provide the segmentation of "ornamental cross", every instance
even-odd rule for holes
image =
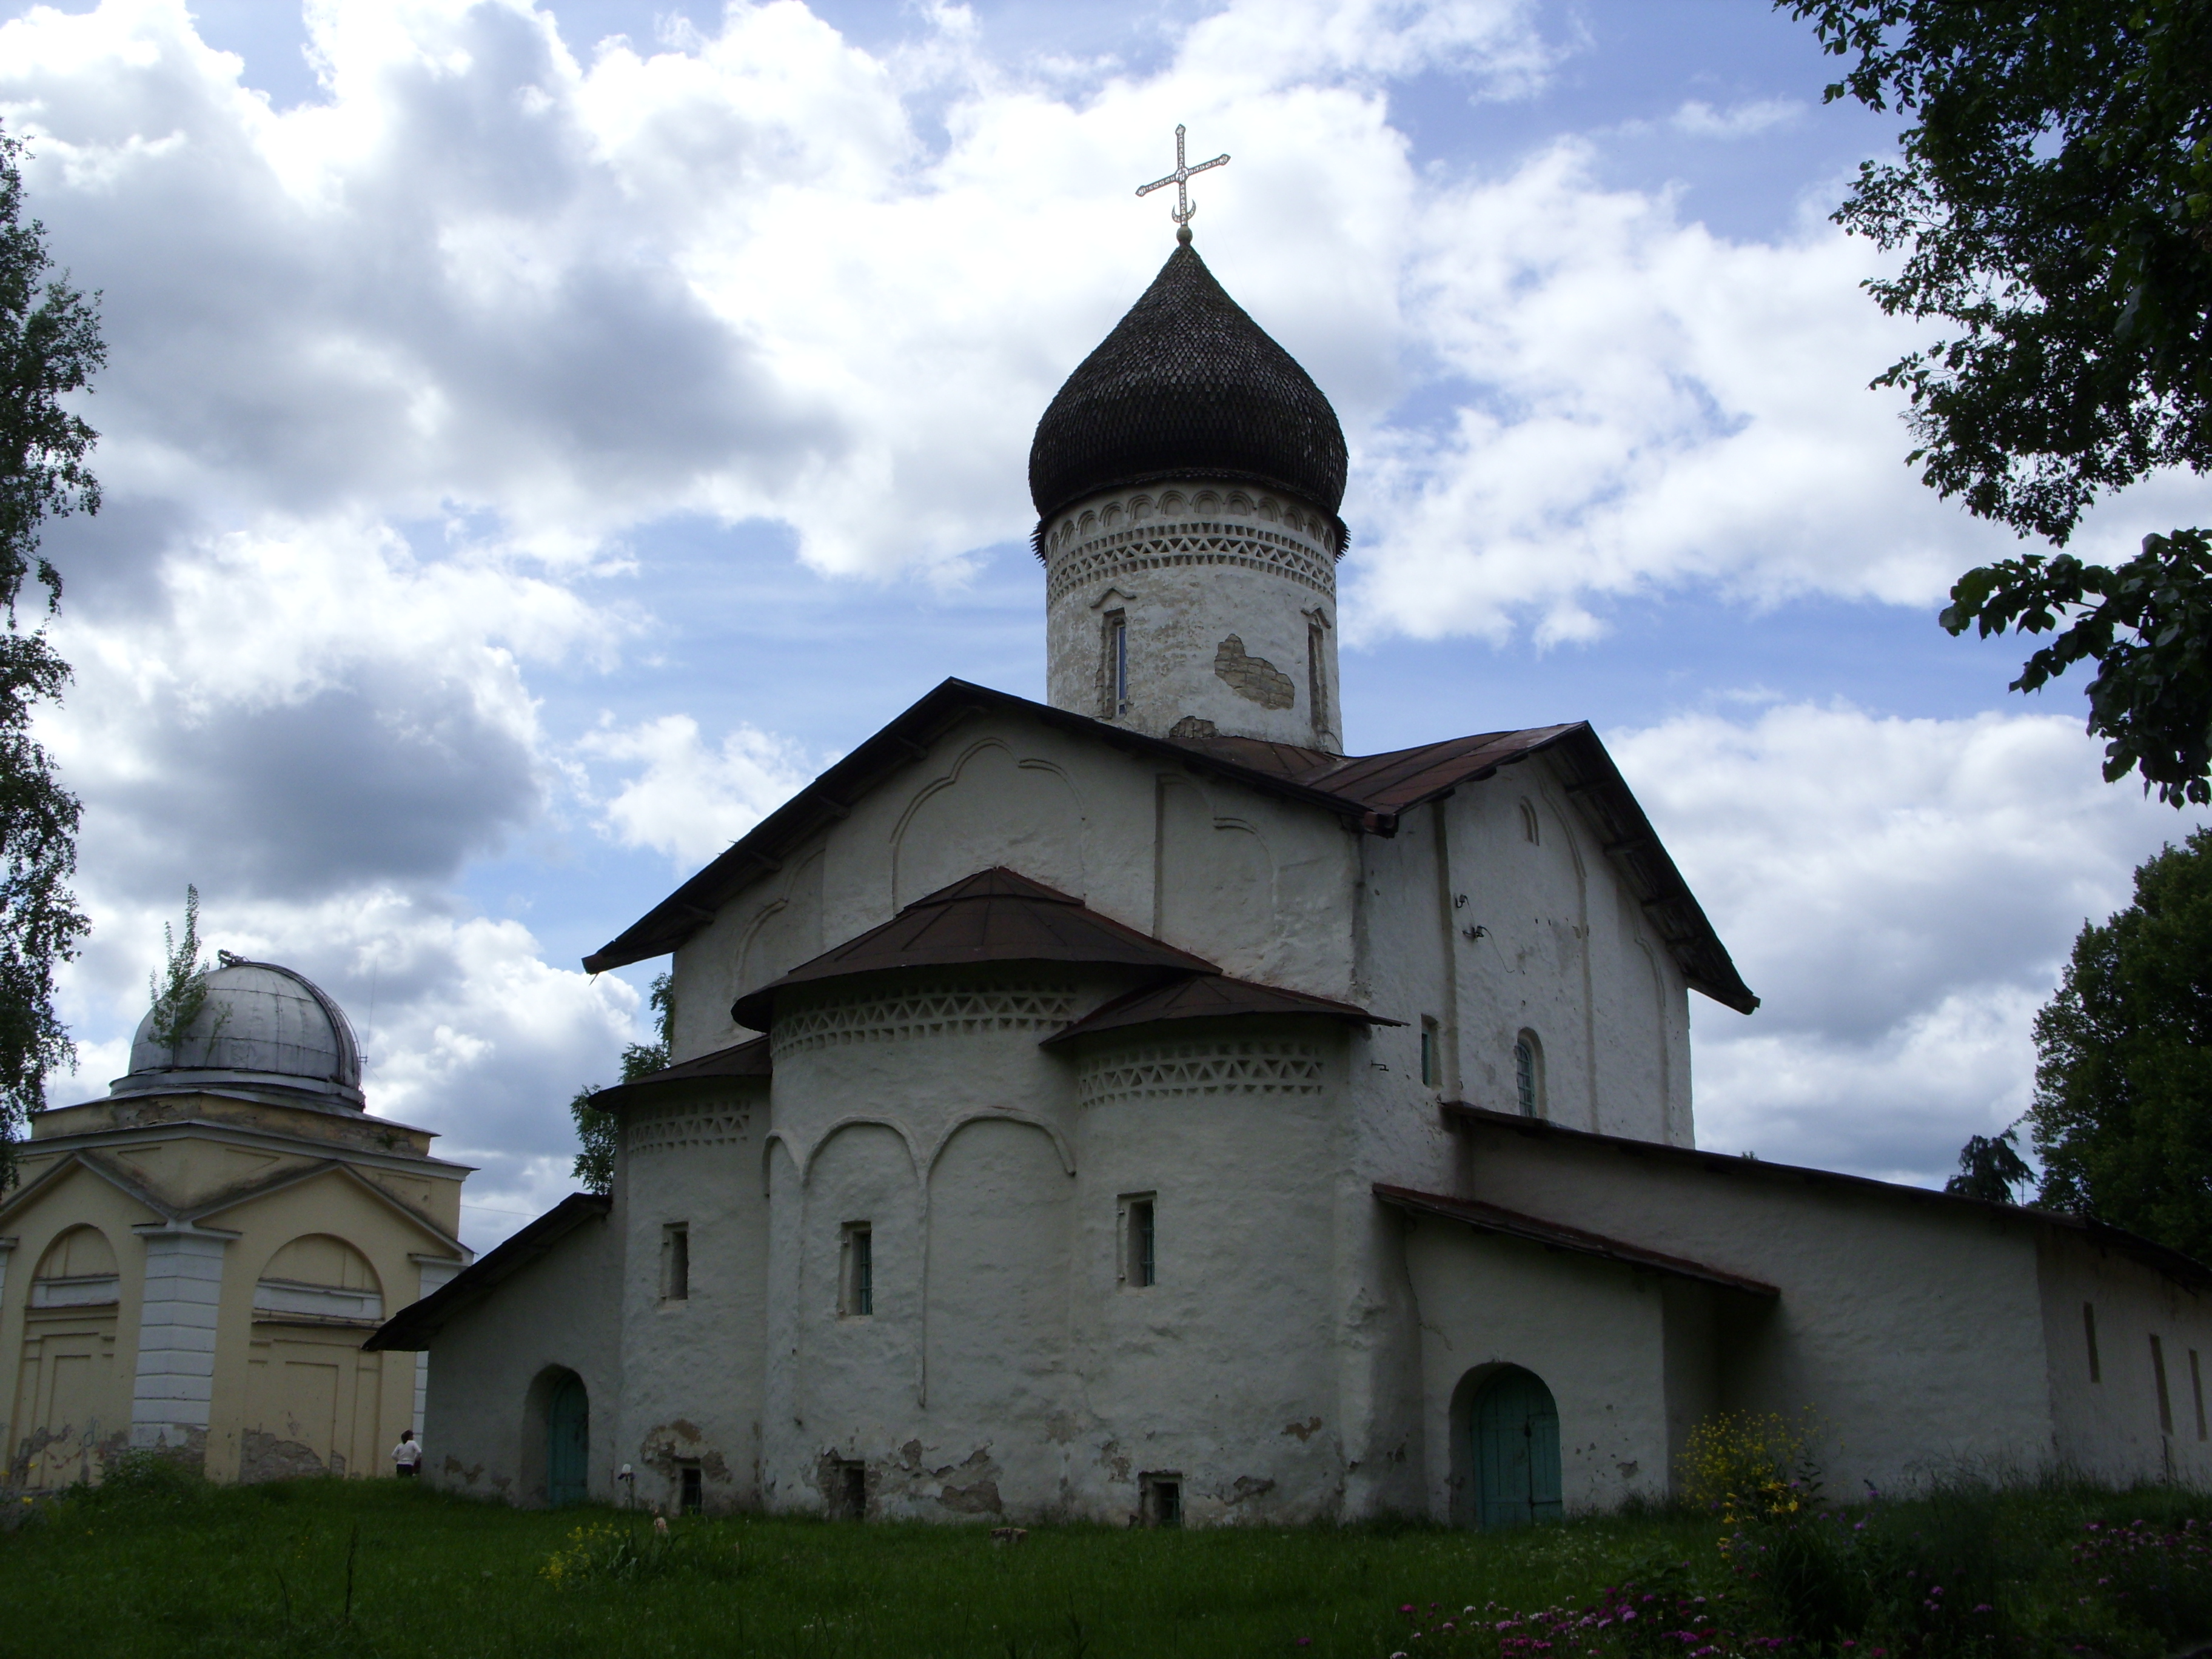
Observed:
[[[1187,238],[1188,223],[1195,213],[1188,196],[1188,180],[1197,173],[1225,164],[1231,158],[1226,153],[1194,166],[1187,164],[1185,151],[1185,127],[1179,123],[1176,129],[1176,168],[1172,173],[1138,189],[1136,194],[1140,198],[1173,184],[1178,191],[1178,206],[1170,216],[1180,228],[1179,235]]]

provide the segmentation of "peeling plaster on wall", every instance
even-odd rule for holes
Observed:
[[[1294,706],[1296,696],[1294,682],[1267,659],[1248,654],[1241,638],[1233,633],[1222,641],[1217,649],[1213,665],[1215,674],[1242,696],[1268,709],[1286,709]]]

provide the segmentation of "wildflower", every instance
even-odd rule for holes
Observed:
[[[1296,1639],[1295,1645],[1302,1648],[1312,1645],[1312,1638],[1309,1637],[1301,1637]]]

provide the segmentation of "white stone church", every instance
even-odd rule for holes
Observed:
[[[1401,1514],[1490,1526],[1668,1496],[1691,1429],[1724,1409],[1809,1414],[1832,1492],[1892,1487],[1950,1470],[2212,1477],[2201,1355],[2212,1353],[2212,1273],[2138,1237],[2074,1219],[1694,1149],[1690,995],[1728,1019],[1758,1005],[1597,736],[1586,723],[1453,737],[1395,754],[1349,756],[1339,706],[1336,581],[1347,453],[1334,412],[1310,378],[1218,286],[1184,232],[1155,282],[1044,412],[1029,461],[1049,642],[1048,702],[949,679],[840,761],[592,958],[594,971],[672,956],[675,1064],[601,1096],[623,1131],[612,1196],[571,1198],[386,1325],[370,1346],[429,1352],[426,1472],[438,1485],[530,1503],[627,1498],[653,1506],[981,1521],[1289,1522]]]

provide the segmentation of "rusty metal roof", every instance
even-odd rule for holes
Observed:
[[[769,1079],[772,1072],[767,1038],[758,1037],[648,1073],[640,1078],[595,1092],[591,1103],[599,1110],[617,1110],[682,1090],[735,1079]]]
[[[1404,1022],[1377,1016],[1353,1005],[1218,974],[1182,977],[1164,983],[1139,988],[1109,1001],[1081,1019],[1042,1041],[1040,1047],[1052,1047],[1109,1030],[1185,1019],[1276,1015],[1327,1018],[1362,1024],[1401,1025]]]
[[[1081,900],[1002,866],[978,872],[912,902],[890,921],[840,945],[738,1000],[731,1012],[738,1024],[767,1030],[778,994],[799,986],[880,972],[915,968],[1045,962],[1184,973],[1218,974],[1215,965],[1090,909]]]
[[[1167,760],[1313,807],[1368,833],[1393,836],[1404,812],[1545,752],[1565,775],[1565,791],[1694,989],[1747,1014],[1759,1005],[1607,753],[1587,723],[1485,733],[1371,757],[1343,757],[1297,746],[1234,738],[1159,739],[956,678],[947,679],[839,761],[616,939],[583,961],[595,973],[673,951],[713,919],[720,906],[766,874],[885,780],[924,757],[933,742],[960,724],[987,713],[1021,714],[1047,726],[1155,761]]]
[[[1431,1215],[1459,1222],[1481,1231],[1520,1239],[1551,1249],[1591,1256],[1642,1269],[1660,1272],[1765,1298],[1778,1297],[1780,1291],[1773,1285],[1692,1261],[1647,1249],[1638,1245],[1482,1202],[1377,1183],[1371,1189],[1380,1201],[1410,1213]]]

